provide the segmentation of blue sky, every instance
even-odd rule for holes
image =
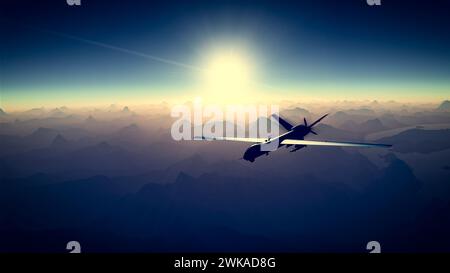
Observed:
[[[450,91],[450,4],[446,1],[384,1],[380,7],[369,7],[364,0],[340,1],[261,1],[132,1],[82,1],[81,7],[70,7],[63,1],[7,1],[2,8],[1,42],[1,89],[2,103],[8,107],[78,100],[86,103],[90,100],[109,102],[129,97],[145,98],[186,95],[198,86],[202,76],[197,70],[171,64],[175,62],[203,69],[212,52],[220,50],[239,52],[251,61],[255,82],[261,83],[258,90],[267,95],[287,96],[311,96],[312,91],[318,98],[344,99],[363,98],[383,100],[405,98],[433,100],[437,101],[447,98]],[[138,54],[154,56],[170,62],[165,62],[144,58]],[[124,50],[117,50],[97,45],[91,42],[101,43]],[[130,55],[125,50],[139,53]]]

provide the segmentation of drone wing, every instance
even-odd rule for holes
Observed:
[[[281,125],[288,131],[292,130],[293,127],[295,127],[286,120],[282,118],[275,114],[272,115],[272,116],[277,119],[279,124]]]
[[[259,143],[263,143],[267,141],[269,139],[263,138],[251,138],[233,137],[207,137],[204,136],[200,137],[194,137],[194,140],[206,140],[211,141],[216,140],[231,141],[244,142]]]
[[[385,144],[364,143],[350,142],[345,142],[323,141],[301,140],[290,139],[286,139],[281,142],[281,144],[290,145],[296,145],[317,146],[331,146],[352,147],[380,147],[387,148],[392,146],[393,145]]]

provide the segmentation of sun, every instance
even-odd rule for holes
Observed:
[[[205,88],[203,96],[216,101],[217,102],[234,101],[238,101],[244,97],[242,96],[248,96],[251,90],[252,82],[253,82],[251,65],[247,58],[235,52],[221,52],[223,53],[214,54],[208,61],[204,73],[204,88]]]

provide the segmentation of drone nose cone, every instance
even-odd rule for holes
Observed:
[[[247,161],[254,162],[255,158],[251,152],[250,152],[248,148],[244,154],[243,159]]]
[[[257,144],[250,146],[245,152],[243,158],[245,160],[252,162],[254,162],[257,157],[261,156],[265,152],[261,152],[261,146],[258,144]]]
[[[244,156],[243,159],[250,162],[254,162],[255,160],[255,158],[247,157]]]

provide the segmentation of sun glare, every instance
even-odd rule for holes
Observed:
[[[222,53],[212,56],[207,64],[205,71],[205,93],[203,96],[214,100],[217,102],[231,101],[232,100],[237,101],[244,96],[248,96],[252,85],[252,77],[251,68],[247,59],[235,53]]]

